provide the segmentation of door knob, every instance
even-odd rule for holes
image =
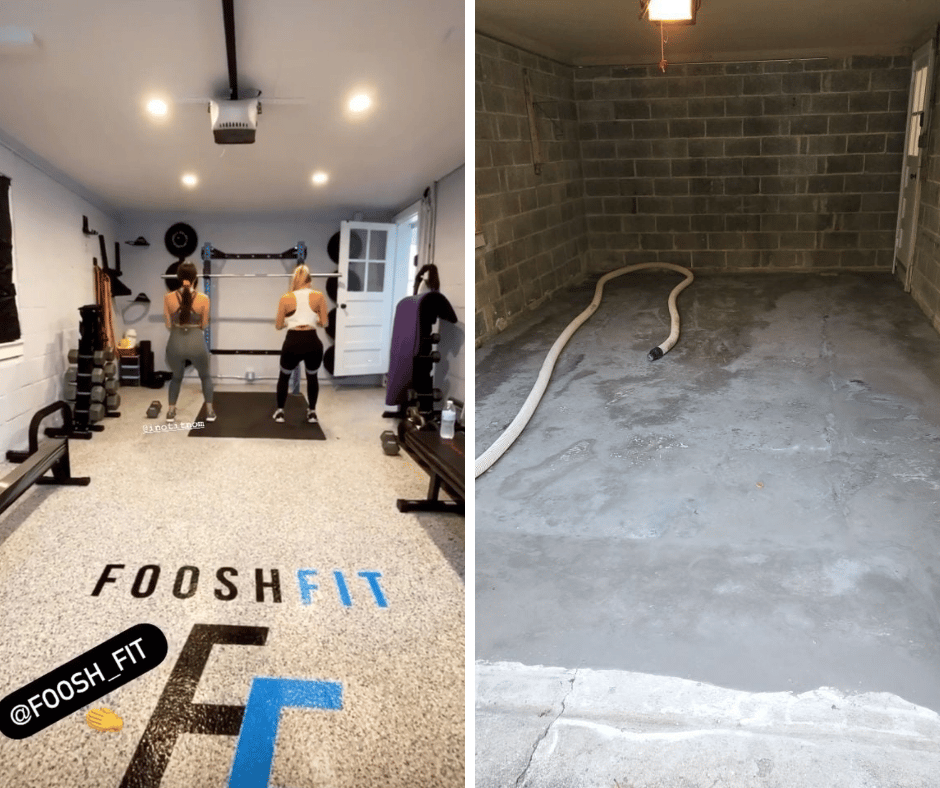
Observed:
[[[340,308],[346,309],[346,304],[344,303],[345,304],[340,304]]]

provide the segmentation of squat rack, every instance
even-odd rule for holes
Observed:
[[[305,262],[307,254],[307,245],[301,240],[296,246],[279,253],[227,253],[215,247],[209,242],[205,243],[201,252],[203,263],[204,293],[210,298],[212,280],[220,278],[255,278],[290,277],[290,273],[274,274],[247,273],[243,274],[212,274],[212,259],[281,259],[296,260],[298,265]],[[211,348],[211,323],[204,331],[206,344],[210,354],[221,355],[280,355],[281,350],[223,350]],[[311,278],[322,278],[339,277],[340,273],[311,272]],[[176,275],[162,275],[164,279],[176,278]]]

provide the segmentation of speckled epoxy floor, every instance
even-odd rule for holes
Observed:
[[[33,487],[0,521],[0,620],[4,633],[0,655],[0,696],[8,693],[135,624],[145,621],[159,626],[169,641],[169,655],[159,667],[86,707],[108,706],[124,720],[120,733],[98,733],[84,723],[84,709],[23,741],[0,738],[0,784],[22,786],[119,786],[192,626],[202,624],[268,628],[265,646],[215,645],[197,685],[194,703],[245,705],[254,676],[337,682],[342,686],[342,710],[288,707],[280,715],[270,780],[273,787],[464,785],[464,644],[463,519],[448,515],[398,513],[397,497],[422,498],[428,479],[406,455],[384,456],[377,436],[392,423],[381,418],[384,392],[378,389],[323,387],[318,410],[328,441],[191,440],[184,432],[145,434],[143,427],[165,424],[143,417],[150,400],[167,396],[165,391],[122,388],[122,418],[105,420],[106,430],[89,441],[71,442],[72,473],[93,477],[88,488]],[[182,734],[163,774],[150,774],[140,786],[227,786],[236,748],[236,736]],[[186,382],[179,404],[179,419],[194,419],[202,402],[196,383]],[[278,569],[280,603],[266,587],[263,602],[256,601],[256,573],[267,583]],[[194,572],[187,569],[174,593],[179,570],[186,565],[200,570],[196,591],[186,598]],[[97,597],[91,595],[107,564],[125,565],[111,572]],[[153,592],[145,597],[155,570],[138,574],[146,564],[161,567]]]
[[[601,307],[566,346],[545,397],[522,436],[493,468],[476,480],[476,652],[479,660],[577,668],[611,669],[683,678],[751,692],[810,691],[826,685],[847,692],[887,692],[938,711],[940,703],[940,337],[890,274],[700,276],[679,298],[683,334],[671,354],[651,364],[645,354],[668,334],[666,299],[676,274],[627,275],[609,284]],[[477,353],[476,454],[480,455],[517,413],[554,338],[591,302],[592,280],[556,298]]]

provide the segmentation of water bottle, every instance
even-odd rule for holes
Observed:
[[[456,410],[452,400],[448,399],[445,408],[442,412],[441,417],[440,437],[443,439],[453,439],[455,434]]]

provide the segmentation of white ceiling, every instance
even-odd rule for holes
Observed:
[[[939,0],[708,0],[703,0],[695,25],[667,30],[666,59],[670,63],[755,60],[859,54],[895,54],[925,42],[940,21]],[[657,64],[662,56],[659,27],[639,18],[640,0],[540,0],[476,0],[476,28],[482,33],[571,65]]]
[[[0,44],[0,138],[9,148],[23,147],[95,196],[111,212],[178,210],[221,212],[304,212],[337,214],[398,209],[464,161],[464,2],[450,0],[234,0],[239,89],[262,89],[262,112],[254,145],[215,145],[206,104],[174,104],[166,121],[155,124],[142,108],[152,94],[178,99],[229,95],[221,0],[4,0],[0,5],[0,26],[23,26],[33,31],[38,45],[21,49]],[[358,86],[373,92],[375,103],[366,116],[353,121],[346,116],[345,102]],[[196,172],[201,184],[191,192],[180,184],[183,171]],[[316,189],[310,175],[320,168],[329,174],[329,184]],[[303,104],[265,104],[264,97],[304,98]]]

